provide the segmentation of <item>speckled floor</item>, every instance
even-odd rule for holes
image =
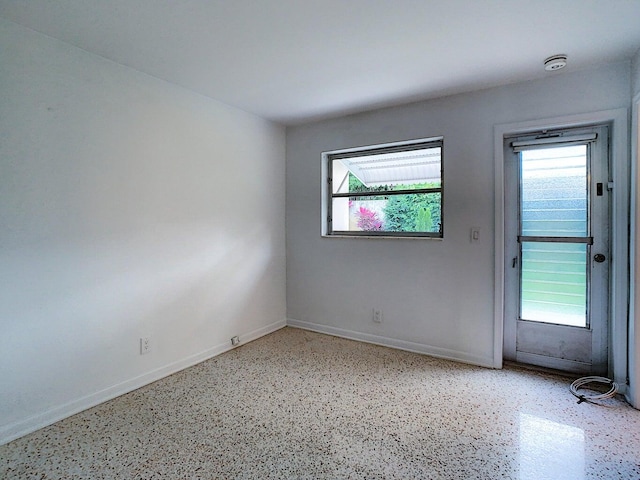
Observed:
[[[568,389],[568,379],[514,368],[497,371],[480,368],[289,328],[275,333],[0,447],[0,478],[15,479],[290,479],[554,479],[640,479],[640,413],[618,399],[607,400],[604,407],[576,401]]]

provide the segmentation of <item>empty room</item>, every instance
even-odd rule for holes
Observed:
[[[639,222],[640,0],[0,0],[0,478],[15,479],[640,479],[640,347]]]

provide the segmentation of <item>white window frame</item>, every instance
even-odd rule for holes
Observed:
[[[443,136],[411,140],[329,151],[322,153],[322,236],[331,237],[380,238],[418,238],[443,239],[444,223],[443,207],[444,201],[444,153]],[[366,193],[362,195],[358,192],[350,196],[370,196],[390,193],[394,195],[425,193],[440,193],[440,230],[435,232],[381,231],[350,231],[340,230],[334,231],[332,227],[332,199],[338,196],[345,196],[345,194],[333,194],[332,164],[335,159],[350,158],[378,153],[397,152],[417,150],[426,148],[440,147],[440,187],[435,188],[398,190]]]

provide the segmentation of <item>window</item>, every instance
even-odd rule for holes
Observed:
[[[325,209],[326,215],[324,233],[330,235],[397,237],[427,237],[442,238],[442,199],[443,195],[442,164],[443,140],[439,137],[399,143],[328,152],[324,154],[326,181]]]

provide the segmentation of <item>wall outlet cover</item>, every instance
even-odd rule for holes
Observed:
[[[151,338],[149,337],[141,337],[140,340],[140,354],[143,355],[150,353],[151,349]]]

